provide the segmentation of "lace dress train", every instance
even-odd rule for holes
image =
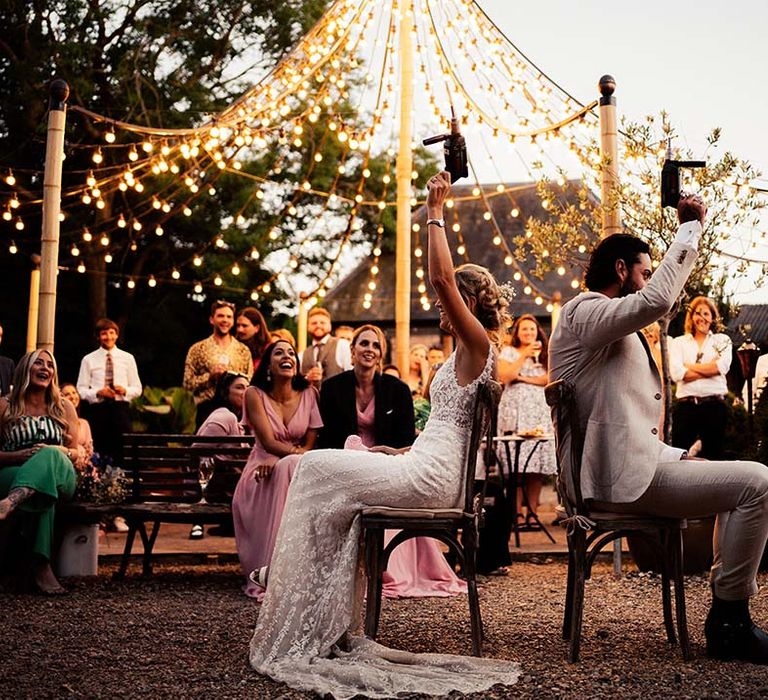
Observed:
[[[491,375],[494,357],[491,351],[485,369],[475,381],[464,387],[457,385],[452,355],[433,381],[434,408],[431,418],[409,453],[394,456],[345,450],[321,450],[308,453],[300,461],[290,488],[269,573],[269,584],[251,644],[250,661],[255,670],[298,689],[330,694],[339,700],[361,694],[371,697],[390,697],[402,692],[442,694],[452,691],[478,692],[495,684],[514,684],[521,673],[518,664],[508,661],[439,654],[416,654],[392,650],[359,635],[364,589],[364,578],[360,558],[360,510],[368,504],[402,507],[453,507],[460,501],[463,480],[462,463],[471,421],[471,409],[476,385]]]

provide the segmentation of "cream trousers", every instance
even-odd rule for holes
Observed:
[[[710,578],[716,597],[726,600],[742,600],[757,594],[756,575],[768,536],[768,467],[756,462],[680,460],[660,463],[649,487],[639,499],[633,502],[620,504],[592,502],[591,507],[598,510],[669,517],[695,518],[717,514],[713,543],[714,557]]]

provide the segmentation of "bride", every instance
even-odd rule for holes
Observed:
[[[330,694],[339,700],[361,694],[371,697],[390,697],[400,693],[446,694],[451,691],[480,692],[495,684],[514,684],[521,673],[516,662],[436,654],[413,654],[389,649],[359,635],[365,585],[359,559],[360,510],[369,504],[397,507],[454,507],[459,504],[463,482],[462,463],[471,425],[474,394],[478,384],[496,375],[496,346],[507,320],[506,301],[489,270],[473,264],[462,265],[454,271],[442,219],[443,204],[450,191],[450,176],[445,171],[430,178],[428,185],[429,278],[438,296],[441,329],[454,336],[456,349],[435,376],[431,390],[433,401],[430,419],[408,453],[392,455],[384,447],[365,452],[323,449],[306,453],[298,465],[288,496],[269,572],[269,584],[250,646],[250,662],[255,670],[298,689]],[[264,582],[267,571],[253,572]]]

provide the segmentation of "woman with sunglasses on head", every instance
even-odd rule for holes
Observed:
[[[76,485],[75,463],[84,458],[84,450],[75,446],[79,428],[77,415],[71,403],[62,397],[58,385],[56,364],[52,354],[46,350],[38,350],[25,354],[16,367],[13,379],[13,389],[8,397],[0,398],[0,515],[0,521],[17,520],[23,541],[29,549],[34,587],[44,595],[58,595],[66,592],[55,577],[50,565],[56,503],[60,500],[72,498]]]
[[[520,674],[519,665],[506,661],[437,654],[420,655],[391,650],[359,635],[364,586],[360,562],[360,511],[369,505],[405,508],[455,508],[463,498],[465,454],[473,420],[473,407],[479,386],[496,375],[496,348],[507,320],[507,301],[489,270],[469,263],[454,269],[442,219],[443,205],[450,192],[450,175],[444,171],[430,178],[428,185],[429,278],[437,294],[441,330],[454,336],[455,348],[431,384],[432,412],[425,427],[408,452],[397,454],[383,448],[362,452],[347,450],[315,450],[302,456],[292,482],[271,565],[257,576],[270,579],[251,644],[250,661],[255,670],[298,689],[347,698],[355,696],[392,697],[402,693],[444,695],[454,690],[465,693],[482,691],[497,683],[513,684]]]
[[[670,373],[671,379],[676,382],[676,398],[673,413],[672,446],[689,450],[697,440],[701,441],[700,456],[712,460],[721,459],[723,455],[723,444],[728,414],[726,399],[728,391],[726,376],[732,361],[732,344],[729,336],[717,332],[720,320],[716,305],[706,296],[698,296],[692,301],[687,310],[684,326],[685,334],[672,340],[669,347]]]
[[[280,339],[267,347],[249,388],[245,393],[245,420],[257,439],[236,488],[232,504],[238,554],[246,579],[245,594],[259,599],[263,598],[265,582],[248,578],[250,572],[270,564],[290,483],[301,455],[313,448],[322,424],[317,402],[317,393],[298,371],[298,359],[292,344]]]

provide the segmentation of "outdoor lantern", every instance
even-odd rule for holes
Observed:
[[[755,378],[757,362],[760,355],[760,351],[756,344],[748,337],[743,344],[737,349],[737,353],[741,366],[743,375],[746,380],[750,381]]]

